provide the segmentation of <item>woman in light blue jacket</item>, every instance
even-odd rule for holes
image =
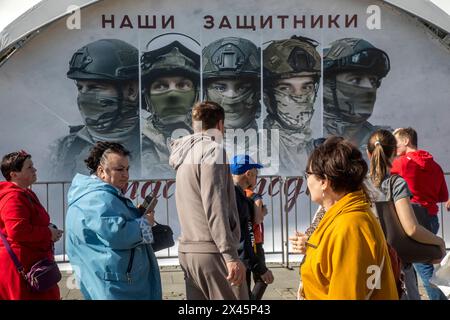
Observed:
[[[121,190],[128,183],[128,158],[129,152],[119,144],[107,142],[99,142],[92,148],[89,158],[84,160],[91,171],[91,176],[77,174],[74,178],[68,193],[68,201],[69,205],[66,221],[66,233],[67,253],[80,285],[81,291],[86,299],[161,299],[162,295],[160,275],[156,258],[150,244],[153,240],[150,227],[154,216],[142,215],[129,199],[125,198]]]

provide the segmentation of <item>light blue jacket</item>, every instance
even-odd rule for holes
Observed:
[[[68,193],[68,208],[65,229],[67,253],[76,275],[80,282],[80,289],[86,299],[162,299],[162,293],[160,276],[158,264],[151,245],[144,244],[138,219],[140,216],[139,212],[130,200],[120,195],[117,189],[97,178],[77,174],[74,178]],[[132,263],[131,271],[127,274],[130,263]],[[132,259],[132,251],[134,247],[134,258]]]

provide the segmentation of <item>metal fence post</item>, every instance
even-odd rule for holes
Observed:
[[[286,259],[285,255],[284,236],[284,209],[283,203],[284,189],[284,181],[282,177],[278,175],[278,179],[280,184],[280,190],[279,194],[280,194],[279,200],[280,204],[280,225],[281,245],[281,251],[282,259],[281,263],[284,267]]]
[[[283,209],[285,221],[284,228],[285,237],[285,239],[283,242],[283,254],[285,254],[286,263],[285,266],[286,268],[291,269],[289,265],[289,220],[287,207],[288,201],[288,195],[289,189],[288,191],[289,183],[287,176],[284,180],[283,190],[284,194],[284,202]]]

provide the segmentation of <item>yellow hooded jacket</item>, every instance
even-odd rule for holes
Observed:
[[[362,191],[348,193],[329,209],[308,241],[305,260],[301,268],[303,287],[303,296],[307,299],[317,300],[330,299],[351,299],[362,300],[366,299],[397,300],[398,296],[385,237],[378,221],[370,209],[370,205]]]

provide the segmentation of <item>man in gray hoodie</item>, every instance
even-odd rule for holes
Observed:
[[[224,109],[214,102],[205,101],[196,104],[192,110],[192,119],[194,134],[183,137],[173,142],[169,163],[176,171],[176,189],[175,193],[177,210],[181,228],[181,235],[179,239],[179,261],[185,275],[186,289],[186,296],[188,300],[248,299],[245,280],[246,268],[240,260],[237,251],[239,246],[240,236],[239,216],[237,211],[234,187],[223,144],[224,122]]]

